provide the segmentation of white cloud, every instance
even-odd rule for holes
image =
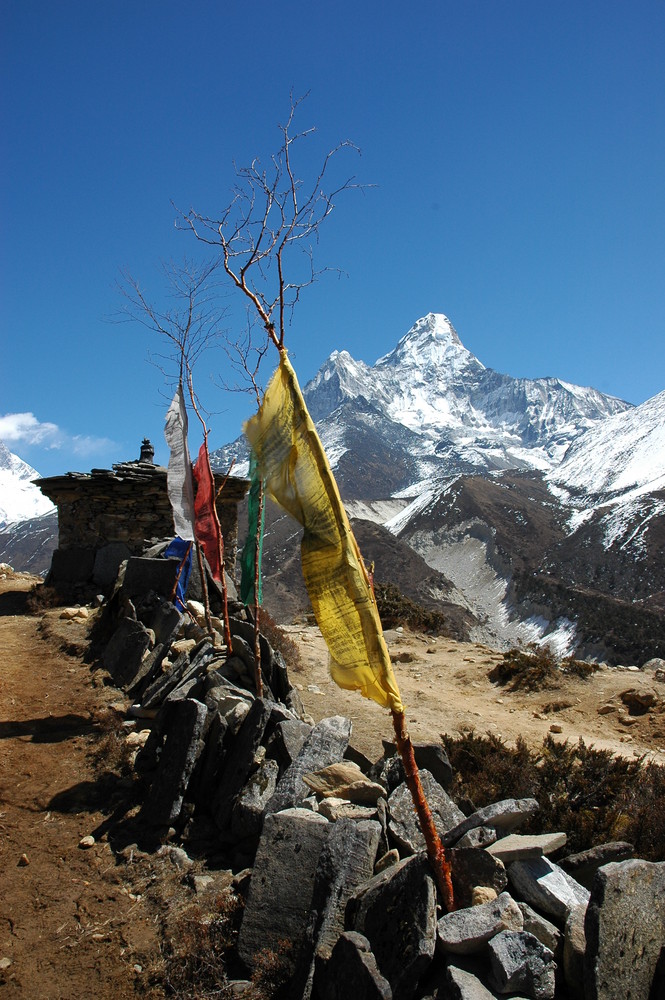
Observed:
[[[75,455],[85,456],[101,451],[117,449],[116,443],[109,439],[85,435],[71,435],[53,423],[39,421],[32,412],[0,415],[0,440],[7,445],[20,444],[39,447],[51,450],[71,450]]]
[[[62,433],[56,424],[38,421],[34,414],[28,412],[0,415],[0,439],[7,444],[25,443],[25,444],[56,448],[61,446],[63,439]]]

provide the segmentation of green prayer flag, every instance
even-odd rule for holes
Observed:
[[[261,502],[262,480],[260,476],[256,455],[252,449],[250,459],[250,473],[251,483],[248,500],[248,535],[241,556],[241,576],[240,597],[243,604],[247,606],[262,605],[262,589],[261,566],[264,530],[265,511]],[[256,563],[257,559],[257,542],[258,544],[258,595],[255,595]],[[261,522],[259,527],[259,511],[261,507]]]

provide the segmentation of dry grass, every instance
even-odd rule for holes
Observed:
[[[519,689],[529,691],[558,688],[562,675],[575,676],[587,680],[597,668],[596,664],[569,658],[559,661],[549,647],[539,647],[531,643],[522,649],[514,648],[503,654],[503,659],[487,674],[490,680],[502,686],[508,686],[508,690],[514,691]]]

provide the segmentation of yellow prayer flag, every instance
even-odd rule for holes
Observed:
[[[397,712],[403,709],[369,579],[323,447],[307,409],[294,370],[283,350],[279,366],[268,386],[258,413],[245,424],[245,433],[255,453],[269,494],[305,528],[301,549],[304,579],[317,622],[330,652],[332,678],[340,687],[359,691],[366,697]]]

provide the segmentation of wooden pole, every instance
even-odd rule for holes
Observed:
[[[430,809],[424,794],[411,741],[406,728],[404,712],[397,712],[393,710],[392,714],[397,748],[403,763],[408,787],[411,793],[421,829],[425,839],[428,857],[447,912],[451,912],[455,907],[450,864],[446,856],[446,851],[442,844],[435,826]]]

